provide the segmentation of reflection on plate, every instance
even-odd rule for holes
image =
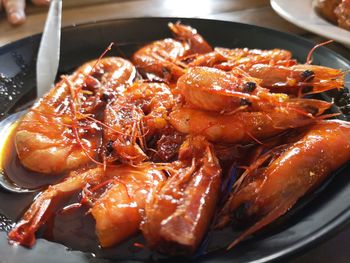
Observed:
[[[314,7],[316,2],[312,0],[271,0],[271,5],[274,10],[281,16],[285,19],[294,24],[304,29],[329,39],[332,39],[345,45],[350,47],[350,31],[348,31],[330,23],[320,16],[316,11]]]

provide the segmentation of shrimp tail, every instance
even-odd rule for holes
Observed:
[[[41,202],[41,196],[37,200],[40,202],[35,202],[34,205],[23,218],[16,226],[15,228],[11,230],[8,236],[11,242],[18,243],[28,247],[32,247],[35,243],[35,233],[39,228],[46,220],[48,216],[47,210],[48,211],[51,204],[52,199],[43,199]]]
[[[76,172],[72,172],[67,179],[55,185],[51,186],[37,197],[30,207],[25,213],[22,219],[10,232],[8,236],[10,241],[12,242],[31,247],[35,244],[35,233],[41,226],[45,224],[52,214],[56,211],[58,207],[65,198],[78,191],[83,189],[85,185],[98,184],[105,178],[105,174],[102,168],[93,168],[82,173]]]

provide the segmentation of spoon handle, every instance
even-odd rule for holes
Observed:
[[[37,72],[37,97],[40,98],[41,97],[50,90],[54,82],[57,72],[59,63],[60,49],[61,25],[62,0],[51,0],[50,6],[44,29],[41,40],[37,60],[36,70]]]

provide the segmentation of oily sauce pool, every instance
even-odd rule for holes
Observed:
[[[79,202],[80,197],[78,193],[69,198],[60,197],[56,202],[62,203],[54,214],[42,228],[38,233],[39,238],[36,242],[40,242],[40,237],[62,244],[73,250],[80,250],[85,252],[94,253],[94,255],[105,258],[133,258],[146,259],[156,254],[150,252],[147,248],[142,246],[145,242],[141,234],[129,239],[115,247],[104,249],[100,249],[95,232],[95,222],[88,212],[89,207],[83,206],[79,208],[67,209],[63,209],[69,205]],[[0,123],[0,134],[3,139],[0,151],[1,176],[18,187],[36,190],[29,193],[13,193],[0,189],[0,220],[7,226],[0,229],[9,231],[16,221],[18,221],[33,201],[35,197],[42,190],[46,189],[48,185],[57,183],[62,180],[66,174],[46,175],[31,171],[25,168],[20,162],[16,152],[15,143],[15,135],[18,122],[23,113],[11,115]]]

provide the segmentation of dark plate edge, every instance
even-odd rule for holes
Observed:
[[[325,225],[307,238],[298,243],[271,255],[257,260],[251,261],[249,262],[275,262],[284,259],[290,259],[294,256],[305,254],[306,250],[311,249],[335,236],[337,234],[343,229],[350,224],[350,206],[340,214],[334,218],[334,220]],[[67,31],[97,25],[109,24],[118,21],[122,22],[135,21],[149,20],[172,21],[185,21],[186,23],[192,21],[203,21],[210,23],[235,24],[239,26],[253,28],[257,30],[262,31],[268,34],[277,34],[282,37],[291,39],[295,42],[297,39],[298,44],[305,46],[310,45],[311,47],[317,44],[306,38],[298,35],[269,28],[243,23],[224,20],[187,17],[171,17],[163,16],[165,17],[148,16],[144,17],[124,18],[85,22],[63,27],[61,31]],[[38,33],[33,35],[8,43],[0,47],[0,55],[14,48],[18,48],[27,43],[41,36],[43,33]],[[323,51],[330,53],[337,58],[350,65],[350,60],[346,58],[329,48],[322,46],[317,49]],[[77,251],[88,255],[89,253]]]

